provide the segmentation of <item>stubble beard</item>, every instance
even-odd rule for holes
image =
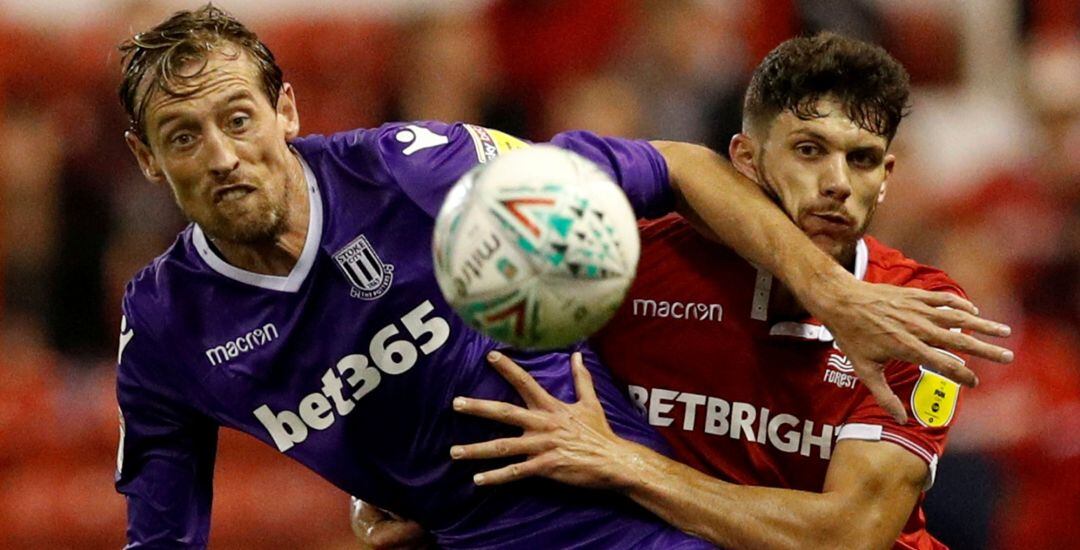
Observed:
[[[198,223],[206,235],[215,241],[221,241],[244,246],[272,245],[286,230],[289,211],[289,189],[285,184],[277,200],[269,195],[265,187],[255,191],[257,195],[251,198],[254,203],[238,214],[227,214],[215,205],[207,220],[197,220],[189,214],[188,218]]]
[[[813,239],[814,244],[832,257],[842,265],[849,269],[853,267],[857,243],[865,234],[876,210],[877,202],[875,201],[870,207],[863,222],[853,233],[853,238],[841,242],[830,238],[831,245]],[[801,231],[806,232],[799,220],[803,213],[793,213],[789,211],[782,201],[779,189],[770,179],[765,168],[765,152],[763,148],[759,154],[756,169],[760,185],[766,193],[782,211]]]

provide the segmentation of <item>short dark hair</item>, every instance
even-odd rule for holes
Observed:
[[[120,100],[129,117],[130,129],[145,142],[145,109],[153,87],[173,96],[184,96],[195,91],[181,91],[177,86],[178,82],[202,75],[208,54],[224,43],[233,44],[252,58],[259,71],[265,93],[271,104],[276,106],[283,81],[282,72],[270,50],[258,39],[257,35],[228,13],[209,3],[193,11],[180,11],[148,31],[136,34],[120,45],[123,63],[123,77],[119,89]],[[190,61],[203,61],[203,66],[193,72],[180,73],[181,68]]]
[[[844,105],[846,116],[861,128],[892,141],[902,118],[908,114],[909,76],[903,66],[879,46],[829,32],[823,32],[813,36],[789,39],[772,50],[754,71],[744,99],[744,121],[755,127],[761,127],[782,111],[790,111],[800,119],[807,120],[824,116],[816,110],[816,103],[822,97],[832,95]]]

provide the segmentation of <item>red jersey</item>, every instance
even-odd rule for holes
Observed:
[[[650,266],[640,271],[620,311],[593,343],[616,377],[626,384],[634,404],[672,445],[677,459],[715,477],[735,483],[821,492],[833,447],[839,439],[886,441],[897,444],[926,462],[930,470],[929,488],[957,405],[959,386],[936,373],[912,364],[895,362],[885,366],[889,385],[907,405],[910,421],[899,426],[856,378],[851,365],[826,328],[810,317],[799,322],[770,322],[767,313],[773,278],[728,249],[705,239],[679,216],[670,216],[642,226],[642,264]],[[961,288],[941,271],[921,265],[867,236],[857,244],[855,276],[866,281],[962,294]],[[944,546],[926,532],[920,499],[897,541],[896,548],[938,548]]]

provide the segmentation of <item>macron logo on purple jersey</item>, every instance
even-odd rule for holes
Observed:
[[[240,355],[254,350],[278,338],[278,331],[273,323],[269,323],[261,327],[253,330],[235,339],[210,348],[204,352],[212,366],[234,359]]]

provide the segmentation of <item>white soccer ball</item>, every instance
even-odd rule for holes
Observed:
[[[601,168],[579,155],[550,145],[537,145],[509,152],[464,174],[449,193],[437,217],[433,242],[436,275],[442,294],[467,324],[502,342],[524,349],[549,349],[565,347],[588,336],[602,327],[619,307],[635,275],[640,249],[635,215],[624,193]]]

